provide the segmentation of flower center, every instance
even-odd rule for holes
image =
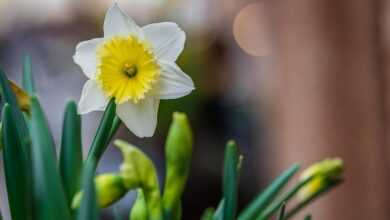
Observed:
[[[131,65],[127,63],[126,63],[123,68],[123,70],[122,70],[124,74],[125,74],[130,78],[131,78],[137,75],[138,71],[138,69],[135,65]]]
[[[135,103],[145,98],[148,92],[152,90],[155,83],[158,79],[161,71],[159,66],[149,44],[146,42],[141,40],[134,36],[120,37],[118,36],[106,41],[97,49],[97,58],[98,62],[97,67],[97,80],[99,83],[106,96],[115,98],[116,103],[120,104],[127,101],[131,101]]]

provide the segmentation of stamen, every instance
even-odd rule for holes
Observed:
[[[138,73],[138,69],[136,65],[131,65],[126,63],[123,68],[123,70],[122,70],[124,74],[125,74],[130,78],[135,77],[137,74]]]

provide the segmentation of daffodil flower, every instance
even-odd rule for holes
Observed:
[[[182,97],[190,93],[194,88],[193,80],[176,65],[175,61],[183,50],[185,41],[185,34],[175,23],[167,22],[150,24],[140,28],[128,15],[123,12],[115,2],[106,14],[104,22],[104,37],[85,41],[78,44],[73,59],[78,64],[89,79],[84,85],[78,107],[78,113],[84,114],[94,111],[100,111],[104,110],[110,99],[114,99],[117,106],[117,115],[134,134],[140,137],[149,137],[153,135],[157,124],[157,115],[160,99],[174,99]]]

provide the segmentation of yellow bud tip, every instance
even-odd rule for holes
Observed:
[[[316,163],[315,163],[305,170],[303,172],[301,176],[301,179],[309,178],[312,176],[324,176],[328,178],[338,178],[342,173],[344,169],[344,165],[342,160],[339,158],[328,158],[323,160]]]
[[[119,149],[122,151],[124,149],[126,149],[129,144],[126,142],[122,140],[118,139],[114,141],[114,145]]]
[[[179,121],[183,120],[187,121],[187,117],[185,113],[179,112],[174,112],[173,115],[174,120],[179,120]]]
[[[301,176],[301,181],[307,180],[308,178],[312,178],[300,191],[298,196],[302,200],[306,199],[310,197],[323,189],[333,183],[342,180],[342,175],[344,168],[343,161],[339,158],[329,158],[324,160],[323,160],[312,165],[304,171]]]

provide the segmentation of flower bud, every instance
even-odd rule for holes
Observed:
[[[162,219],[161,198],[159,184],[157,176],[156,170],[152,161],[141,151],[135,147],[131,145],[126,142],[120,140],[116,140],[115,145],[120,149],[122,153],[124,158],[124,162],[121,166],[121,175],[123,178],[125,187],[129,190],[139,187],[143,190],[144,195],[150,219],[155,220]]]
[[[128,191],[124,184],[123,178],[120,175],[108,173],[100,175],[95,178],[95,182],[97,198],[99,207],[103,208],[108,206],[121,199]],[[79,208],[82,197],[82,192],[78,192],[75,196],[72,203],[72,208]]]
[[[177,210],[176,210],[180,205],[181,196],[184,190],[189,173],[192,154],[192,148],[193,142],[192,137],[192,133],[187,116],[183,113],[174,112],[173,117],[173,121],[170,127],[166,143],[166,147],[165,150],[167,167],[163,200],[165,214],[169,220]]]
[[[148,214],[147,210],[146,203],[143,191],[140,189],[138,189],[137,193],[137,197],[135,202],[131,210],[130,217],[131,220],[148,220]]]
[[[322,161],[316,163],[312,165],[303,172],[301,176],[301,181],[308,180],[310,177],[311,179],[299,192],[299,197],[303,200],[308,198],[327,187],[336,182],[341,180],[344,168],[342,159],[337,158],[332,159],[326,159]]]

